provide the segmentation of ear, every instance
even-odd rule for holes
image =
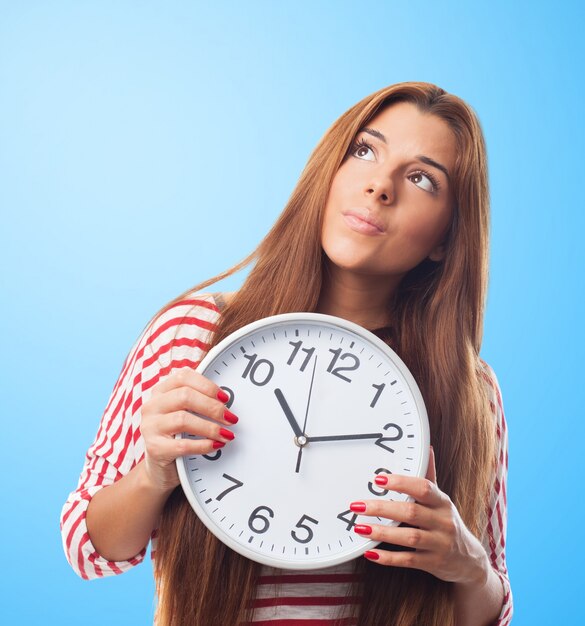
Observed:
[[[445,250],[445,246],[442,242],[432,250],[428,257],[431,261],[439,262],[443,260],[445,256],[446,248]]]

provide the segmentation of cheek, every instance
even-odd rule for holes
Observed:
[[[341,207],[340,206],[340,201],[343,195],[341,192],[339,181],[334,180],[330,190],[327,199],[323,216],[323,222],[321,236],[322,241],[327,238],[330,238],[332,234],[332,230],[334,226],[335,217]]]
[[[446,208],[437,211],[436,207],[432,208],[429,207],[429,210],[421,212],[416,220],[413,220],[409,225],[406,231],[413,244],[416,244],[423,248],[433,248],[442,241],[448,230],[451,219],[451,211]],[[430,214],[433,218],[428,218]]]
[[[407,233],[412,244],[419,248],[425,249],[433,246],[439,238],[437,231],[433,226],[427,222],[417,227],[414,225]]]
[[[323,215],[322,225],[321,230],[321,237],[322,243],[326,238],[331,226],[331,205],[332,197],[330,193],[327,202]]]
[[[341,237],[336,226],[333,211],[325,210],[321,232],[321,245],[325,252],[328,253],[339,247]]]
[[[330,188],[327,200],[326,209],[327,212],[331,212],[338,204],[340,200],[343,196],[343,184],[338,175],[334,179]]]
[[[358,173],[354,170],[349,169],[345,163],[337,172],[333,178],[330,189],[327,203],[339,209],[343,208],[342,204],[350,199],[354,195],[359,187],[359,180]]]

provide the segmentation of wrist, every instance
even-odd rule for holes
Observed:
[[[461,590],[467,592],[474,590],[479,590],[485,587],[489,580],[492,569],[485,551],[482,556],[473,558],[470,566],[464,579],[461,580],[456,583]]]
[[[153,479],[146,460],[144,459],[135,466],[138,489],[142,491],[151,494],[164,500],[165,501],[180,483],[177,476],[177,480],[170,483],[166,481],[161,482]]]

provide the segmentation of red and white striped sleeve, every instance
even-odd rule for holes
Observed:
[[[219,312],[212,294],[196,294],[181,300],[150,323],[132,348],[126,359],[102,417],[95,439],[87,451],[83,468],[76,488],[69,496],[62,509],[60,522],[63,545],[67,559],[77,574],[85,580],[122,573],[141,562],[146,554],[146,546],[133,558],[123,561],[110,561],[101,556],[92,544],[86,525],[86,512],[91,498],[100,490],[110,485],[128,473],[144,457],[144,443],[140,432],[141,406],[150,396],[152,387],[175,370],[185,367],[195,368],[209,349],[209,333],[215,330]],[[156,529],[153,533],[153,543],[156,536]]]
[[[482,543],[489,557],[491,565],[501,580],[504,592],[503,607],[494,626],[507,626],[511,622],[513,611],[513,601],[506,560],[507,496],[508,448],[508,434],[501,393],[497,378],[492,368],[482,360],[483,375],[488,387],[491,408],[495,418],[497,438],[496,447],[497,459],[493,484],[488,505],[487,527],[482,535]]]

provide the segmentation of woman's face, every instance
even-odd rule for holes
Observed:
[[[449,175],[453,175],[456,153],[455,137],[446,123],[440,117],[421,113],[412,103],[397,103],[380,112],[355,138],[355,143],[334,177],[326,204],[322,232],[322,246],[329,260],[338,267],[356,273],[401,277],[427,257],[439,261],[443,255],[442,242],[448,230],[452,215],[453,198]]]

